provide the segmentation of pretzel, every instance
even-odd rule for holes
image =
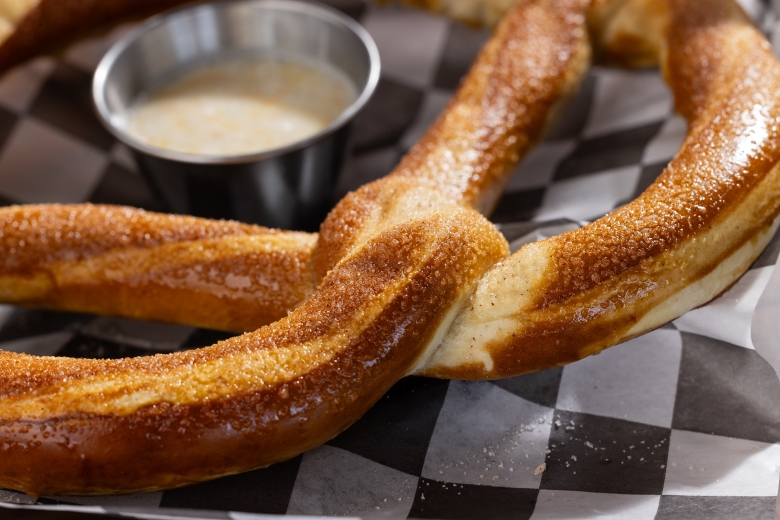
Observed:
[[[203,349],[149,357],[115,360],[42,358],[0,351],[0,486],[32,493],[87,494],[142,491],[176,487],[286,460],[337,435],[357,419],[401,377],[413,373],[442,377],[491,378],[519,374],[571,362],[658,326],[719,294],[749,266],[777,228],[780,202],[778,131],[780,67],[764,39],[731,0],[636,0],[588,3],[584,0],[526,0],[504,18],[447,110],[392,174],[347,196],[326,219],[313,247],[314,237],[268,231],[258,227],[158,215],[119,208],[84,206],[13,207],[0,212],[4,264],[0,268],[0,293],[6,300],[62,308],[84,308],[103,293],[87,288],[93,275],[97,286],[122,292],[109,311],[133,315],[132,301],[155,305],[155,294],[201,297],[219,289],[186,277],[200,266],[225,265],[224,276],[251,277],[247,261],[230,264],[257,244],[258,269],[282,284],[256,297],[285,300],[292,313],[258,330]],[[661,177],[639,199],[579,230],[526,246],[509,258],[505,239],[473,208],[489,211],[508,173],[540,136],[556,109],[582,75],[590,55],[588,31],[599,55],[631,60],[623,41],[633,41],[642,61],[652,50],[674,92],[678,111],[688,119],[690,129],[680,151]],[[159,305],[141,316],[177,320],[175,311]],[[114,278],[105,266],[119,267]],[[233,254],[222,243],[236,244]]]
[[[78,37],[109,27],[119,21],[133,19],[194,1],[187,0],[0,0],[0,71],[5,71],[12,67],[44,52],[56,51]]]

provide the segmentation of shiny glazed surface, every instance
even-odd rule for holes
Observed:
[[[7,252],[0,261],[0,298],[39,307],[80,309],[86,312],[108,313],[143,319],[154,319],[235,331],[253,330],[287,315],[287,311],[303,302],[315,289],[310,263],[312,249],[317,236],[293,232],[280,232],[258,226],[190,217],[155,214],[129,208],[84,205],[78,206],[46,205],[19,207],[0,211],[0,247]]]
[[[771,234],[762,233],[773,225],[780,210],[777,164],[780,154],[780,97],[780,69],[768,43],[749,24],[738,6],[730,2],[677,1],[669,2],[664,23],[668,49],[664,70],[675,95],[677,110],[689,120],[689,132],[679,152],[662,175],[637,199],[588,226],[522,249],[480,281],[471,311],[464,311],[432,363],[423,373],[440,377],[485,378],[507,376],[571,362],[659,325],[719,294],[737,278],[727,274],[705,282],[695,301],[686,300],[661,323],[642,325],[643,316],[663,304],[683,287],[695,284],[731,256],[746,249],[758,255]],[[658,9],[658,3],[628,2],[627,9],[650,5],[653,11],[628,20],[645,20]],[[522,268],[532,264],[540,270],[530,274]],[[506,284],[520,273],[526,275],[522,281]],[[741,261],[739,273],[748,268],[750,259]],[[630,24],[624,31],[638,33]],[[514,297],[511,307],[502,303]]]

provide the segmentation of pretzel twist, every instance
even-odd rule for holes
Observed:
[[[622,1],[526,0],[505,17],[446,112],[392,174],[347,196],[326,219],[319,237],[273,232],[256,227],[93,206],[15,207],[0,211],[4,265],[0,267],[0,296],[11,302],[94,311],[107,302],[104,312],[193,323],[240,329],[252,326],[252,313],[239,310],[255,298],[259,323],[275,318],[274,308],[295,311],[272,324],[208,348],[160,356],[109,361],[34,357],[0,351],[0,486],[34,493],[87,493],[126,492],[175,487],[288,459],[335,436],[358,418],[402,375],[416,373],[445,377],[488,378],[518,374],[571,362],[655,327],[716,296],[748,267],[777,227],[780,199],[778,135],[780,68],[766,42],[731,0],[626,0]],[[509,172],[541,134],[559,103],[579,80],[590,55],[588,31],[599,56],[617,56],[623,62],[658,60],[674,92],[677,108],[689,121],[689,136],[665,173],[640,198],[583,229],[530,245],[508,258],[506,241],[475,209],[490,210]],[[186,294],[182,314],[163,299]],[[215,319],[209,315],[218,303],[229,309]],[[624,41],[631,41],[636,54],[627,53]],[[117,293],[102,297],[101,286]]]

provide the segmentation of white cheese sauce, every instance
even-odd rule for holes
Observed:
[[[155,147],[193,154],[215,156],[232,156],[256,153],[286,146],[313,136],[335,120],[356,98],[356,89],[343,73],[328,65],[270,56],[257,56],[201,65],[187,71],[138,98],[129,110],[127,130],[137,139]]]

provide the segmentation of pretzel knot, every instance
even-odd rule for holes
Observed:
[[[237,330],[257,330],[200,350],[121,360],[48,359],[0,351],[0,486],[33,493],[109,493],[170,488],[284,461],[337,435],[369,409],[397,380],[408,374],[479,379],[511,376],[571,362],[659,326],[721,293],[750,265],[774,233],[780,212],[780,105],[780,68],[766,41],[731,0],[524,0],[505,16],[448,108],[391,175],[348,195],[326,219],[318,236],[273,231],[243,224],[152,214],[126,208],[82,205],[13,207],[0,211],[0,298],[20,304],[113,314]],[[499,232],[479,213],[491,210],[509,173],[537,140],[563,100],[575,89],[593,54],[600,61],[633,65],[660,64],[689,127],[687,138],[666,171],[636,200],[584,228],[524,247],[512,256]],[[489,21],[503,13],[482,1],[427,5],[457,11],[452,14]]]

